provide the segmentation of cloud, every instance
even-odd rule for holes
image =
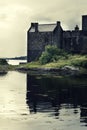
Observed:
[[[52,23],[57,21],[61,21],[61,23],[64,29],[74,29],[74,28],[77,23],[80,27],[81,30],[81,15],[87,14],[87,1],[85,0],[63,0],[53,0],[55,1],[45,0],[7,0],[5,1],[0,1],[0,47],[0,55],[6,57],[6,56],[10,57],[20,55],[26,55],[27,45],[27,31],[30,26],[31,22],[36,22],[38,21],[40,23]]]
[[[26,54],[25,50],[26,51],[25,47],[26,41],[25,23],[26,19],[25,21],[26,15],[26,7],[20,6],[16,6],[12,5],[14,6],[7,6],[2,9],[0,9],[1,10],[0,13],[0,47],[1,45],[0,50],[1,57],[2,56],[6,56],[4,57],[9,56],[9,57],[11,56],[20,55],[24,55]]]
[[[77,1],[73,0],[74,1],[68,0],[58,0],[58,1],[56,0],[52,2],[48,1],[50,0],[47,1],[45,0],[44,3],[41,4],[42,1],[39,3],[38,8],[39,9],[35,8],[33,9],[34,13],[31,14],[33,15],[29,15],[30,19],[30,20],[34,21],[38,21],[42,23],[45,22],[50,22],[61,21],[64,26],[65,23],[65,28],[67,25],[68,29],[73,29],[76,24],[79,24],[81,29],[81,24],[80,26],[81,20],[81,16],[82,12],[83,12],[83,15],[86,10],[86,8],[84,5],[84,3],[85,2],[80,2],[80,0]],[[83,7],[83,5],[85,8],[84,9],[81,7]],[[86,1],[85,5],[87,3]],[[82,8],[83,10],[85,11],[82,11]],[[81,3],[82,5],[79,4]],[[78,5],[78,9],[77,7]],[[77,17],[78,15],[78,19]],[[50,4],[47,4],[48,3]]]

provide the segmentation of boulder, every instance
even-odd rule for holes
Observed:
[[[78,75],[79,73],[79,68],[71,66],[64,66],[62,69],[62,74],[67,75]]]

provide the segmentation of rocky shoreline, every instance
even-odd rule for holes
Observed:
[[[64,66],[66,67],[58,68],[26,68],[22,67],[16,68],[17,71],[22,72],[28,73],[39,74],[54,74],[60,76],[79,76],[80,74],[80,69],[75,67],[69,66]],[[87,76],[87,75],[86,74],[86,76]]]
[[[66,66],[59,68],[50,68],[42,67],[44,68],[40,67],[32,67],[28,68],[30,67],[20,66],[13,66],[9,67],[3,67],[5,68],[0,70],[0,75],[4,75],[7,74],[8,71],[16,71],[20,72],[25,73],[36,75],[50,75],[50,74],[54,76],[70,76],[83,77],[87,77],[87,68],[86,71],[81,72],[81,68],[77,67],[70,66]]]
[[[0,71],[0,74],[1,76],[7,74],[7,71]]]

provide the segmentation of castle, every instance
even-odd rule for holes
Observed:
[[[29,29],[27,33],[27,61],[29,62],[37,60],[40,56],[41,54],[44,50],[46,45],[55,45],[59,48],[63,49],[68,52],[77,53],[87,53],[87,15],[83,15],[82,18],[82,30],[79,30],[79,28],[77,24],[74,30],[66,30],[68,31],[63,30],[62,26],[61,28],[61,24],[58,20],[56,24],[45,24],[31,23],[31,27]]]

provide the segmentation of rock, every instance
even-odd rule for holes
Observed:
[[[79,70],[79,68],[72,66],[65,66],[61,69],[67,69],[77,71]]]
[[[0,71],[0,76],[6,75],[7,73],[7,71],[2,71],[4,70]]]
[[[65,75],[78,75],[79,73],[79,68],[71,66],[64,66],[62,69],[62,73]]]
[[[28,68],[20,67],[15,69],[22,72],[30,72],[30,71],[34,73],[41,74],[47,74],[48,73],[58,75],[65,76],[70,75],[71,76],[76,75],[74,76],[78,75],[79,71],[79,68],[76,68],[72,66],[66,66],[62,68]]]

